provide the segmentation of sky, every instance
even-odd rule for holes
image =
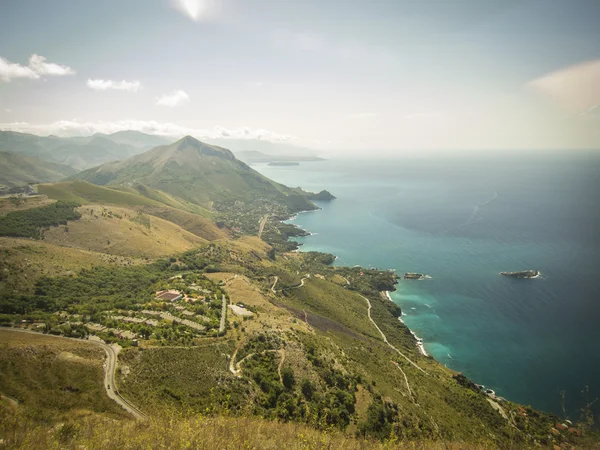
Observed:
[[[130,129],[173,136],[256,138],[344,152],[476,149],[555,149],[600,148],[600,0],[57,0],[0,0],[0,128],[45,135],[81,135]]]

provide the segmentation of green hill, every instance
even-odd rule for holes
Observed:
[[[65,165],[48,162],[33,156],[27,156],[14,153],[1,151],[0,154],[0,185],[11,186],[19,186],[29,183],[58,181],[72,175],[76,174],[77,170]]]
[[[216,204],[238,201],[251,202],[262,199],[286,206],[292,211],[316,209],[311,202],[293,190],[270,180],[235,158],[232,152],[223,148],[206,144],[188,136],[172,144],[158,147],[120,162],[108,163],[80,173],[76,177],[98,185],[125,186],[140,184],[162,191],[189,202],[209,208]]]

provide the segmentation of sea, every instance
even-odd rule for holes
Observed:
[[[442,363],[510,400],[578,420],[582,408],[590,402],[596,418],[600,410],[600,376],[600,152],[572,151],[557,152],[449,152],[445,154],[403,153],[393,156],[363,158],[343,156],[292,166],[253,165],[256,170],[278,182],[316,192],[326,188],[338,199],[317,204],[322,209],[299,214],[290,221],[312,234],[299,240],[302,251],[324,251],[337,255],[336,265],[373,267],[395,270],[399,275],[413,271],[431,276],[422,280],[401,280],[390,297],[403,309],[403,322],[423,340],[426,351]],[[542,272],[537,279],[515,279],[499,275],[500,271],[517,271],[531,269]]]

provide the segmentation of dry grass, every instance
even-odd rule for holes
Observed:
[[[0,266],[4,272],[4,277],[8,289],[13,289],[23,293],[28,292],[40,276],[58,276],[78,273],[82,269],[89,269],[94,266],[107,266],[112,265],[125,266],[143,263],[140,259],[111,255],[79,249],[62,247],[43,241],[27,239],[0,237],[0,255],[2,259]]]
[[[44,335],[31,334],[0,328],[0,392],[18,401],[17,410],[36,421],[53,424],[57,421],[74,418],[80,418],[99,414],[121,419],[128,417],[124,410],[105,394],[103,383],[104,374],[103,363],[105,356],[104,350],[88,342],[72,340]]]
[[[318,431],[305,426],[293,423],[278,423],[255,418],[209,417],[201,417],[185,419],[175,412],[167,417],[153,419],[147,423],[125,423],[106,420],[91,419],[73,423],[69,422],[52,428],[32,426],[26,422],[16,423],[13,417],[7,425],[17,432],[4,435],[5,443],[8,447],[18,449],[41,449],[46,448],[79,449],[84,448],[88,450],[113,448],[134,450],[141,449],[196,449],[200,450],[227,449],[303,450],[312,449],[375,450],[408,449],[454,450],[485,449],[494,448],[488,445],[465,444],[461,442],[419,441],[408,442],[392,440],[385,442],[365,440],[335,431]]]
[[[228,241],[228,243],[232,248],[242,252],[251,252],[253,251],[259,254],[263,258],[267,258],[267,252],[271,250],[271,246],[259,238],[255,236],[243,236],[236,240]]]
[[[143,215],[143,221],[135,219],[140,217],[138,212],[131,209],[110,206],[96,205],[85,205],[78,209],[82,216],[80,220],[71,222],[66,226],[54,227],[45,232],[45,240],[57,245],[80,248],[115,255],[153,258],[180,253],[205,244],[207,241],[168,221],[149,215]]]
[[[55,202],[51,200],[46,196],[41,194],[41,196],[21,198],[16,202],[8,198],[0,198],[0,215],[15,211],[24,210],[44,206]]]
[[[146,213],[167,220],[200,237],[211,241],[219,239],[225,239],[229,237],[225,230],[220,229],[209,219],[196,214],[190,213],[185,211],[167,207],[162,207],[148,206],[141,209]]]

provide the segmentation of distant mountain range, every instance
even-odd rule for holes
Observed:
[[[128,130],[109,134],[97,133],[91,136],[64,137],[50,136],[45,137],[29,134],[10,131],[0,131],[0,151],[9,152],[36,157],[47,162],[69,166],[79,171],[98,166],[107,162],[120,161],[139,154],[152,148],[174,142],[174,138],[146,134],[138,131]],[[207,143],[230,149],[241,160],[248,163],[264,163],[282,161],[310,161],[322,159],[317,156],[317,151],[284,143],[274,143],[262,140],[210,139]],[[54,181],[53,177],[39,181]]]
[[[16,153],[36,157],[48,162],[66,165],[78,170],[82,170],[99,165],[112,160],[120,160],[140,153],[153,147],[171,142],[163,137],[149,135],[135,131],[128,131],[120,132],[109,135],[100,134],[84,137],[69,137],[63,138],[55,136],[44,137],[28,134],[9,131],[0,131],[0,151]]]
[[[10,187],[17,186],[21,186],[25,184],[46,181],[58,181],[72,175],[76,174],[78,171],[68,166],[45,161],[34,156],[29,156],[8,152],[0,152],[0,185]]]

